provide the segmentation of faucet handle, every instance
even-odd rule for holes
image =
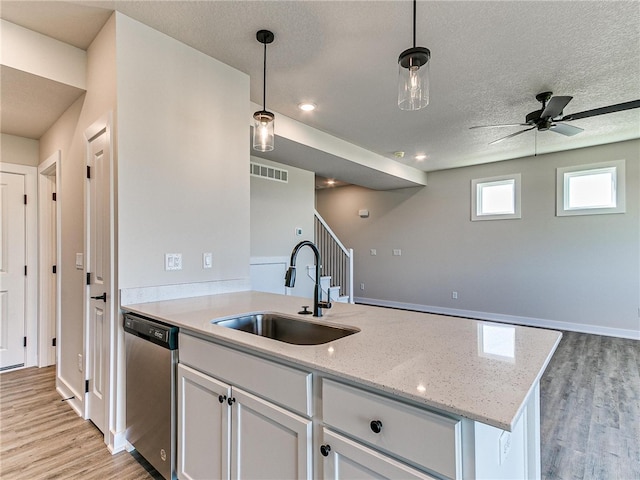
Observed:
[[[323,309],[328,309],[332,308],[332,303],[328,301],[328,302],[323,301],[319,301],[318,304],[319,307]]]

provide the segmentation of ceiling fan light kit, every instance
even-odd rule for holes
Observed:
[[[416,0],[413,1],[413,47],[406,50],[401,53],[398,59],[399,70],[398,85],[398,105],[401,110],[418,110],[425,107],[429,104],[429,62],[431,57],[431,53],[429,49],[422,47],[416,47]]]
[[[640,107],[640,100],[631,101],[568,115],[563,116],[563,110],[573,97],[569,96],[553,96],[553,92],[543,92],[536,95],[536,100],[542,104],[542,108],[529,113],[525,118],[525,123],[520,123],[474,126],[469,129],[502,127],[525,126],[530,127],[490,142],[489,145],[493,145],[501,142],[505,140],[535,129],[539,131],[550,131],[561,134],[565,136],[572,136],[585,131],[581,128],[563,123],[559,123],[611,113],[617,112]]]
[[[253,149],[260,152],[272,151],[274,148],[274,122],[275,116],[273,113],[266,110],[266,54],[267,44],[273,43],[274,35],[271,31],[265,30],[259,30],[256,35],[257,40],[264,45],[263,78],[263,109],[253,114],[254,121],[253,136]]]

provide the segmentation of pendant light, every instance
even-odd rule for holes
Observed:
[[[253,149],[261,152],[272,151],[274,148],[274,120],[275,116],[273,113],[266,110],[266,56],[267,44],[273,43],[274,35],[271,31],[265,30],[259,30],[256,35],[257,40],[264,45],[263,82],[263,109],[254,113],[253,145]]]
[[[429,49],[422,47],[416,47],[416,0],[413,0],[413,47],[406,50],[401,53],[398,59],[399,71],[398,96],[398,105],[401,110],[418,110],[425,107],[429,104],[429,62],[431,55]]]

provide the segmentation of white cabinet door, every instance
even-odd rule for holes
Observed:
[[[178,368],[178,417],[177,421],[178,437],[177,476],[182,480],[217,479],[229,479],[230,429],[230,409],[227,403],[231,390],[230,386],[179,363]]]
[[[262,399],[234,387],[232,394],[235,401],[232,406],[232,435],[233,443],[231,465],[231,475],[233,479],[277,479],[281,480],[312,479],[312,421],[281,408]]]
[[[436,478],[421,472],[354,441],[325,429],[323,431],[323,444],[319,452],[324,458],[324,480],[339,479],[349,480],[372,479],[411,479],[434,480]]]

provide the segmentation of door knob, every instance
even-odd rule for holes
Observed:
[[[91,296],[92,299],[101,300],[106,303],[107,299],[106,300],[107,295],[105,291],[102,295],[96,296]]]

